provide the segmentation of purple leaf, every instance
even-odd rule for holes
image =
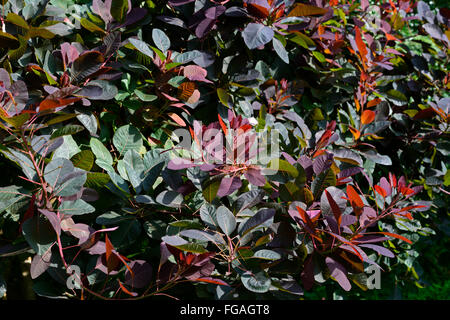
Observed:
[[[184,21],[178,18],[169,16],[158,16],[157,19],[169,24],[183,28],[187,29],[187,27]]]
[[[125,22],[119,26],[118,26],[115,28],[123,27],[134,24],[145,17],[147,13],[147,10],[144,8],[134,8],[127,14]]]
[[[308,180],[309,180],[312,178],[313,174],[313,163],[311,159],[304,155],[302,155],[297,161],[304,169]]]
[[[380,180],[380,187],[382,187],[386,192],[388,197],[389,196],[390,196],[392,192],[391,186],[390,184],[385,177],[382,177]]]
[[[101,255],[105,253],[106,251],[106,249],[105,242],[101,241],[97,241],[94,245],[86,250],[89,254],[94,255]]]
[[[195,167],[196,165],[189,160],[182,158],[174,158],[168,162],[167,168],[171,170],[180,170],[188,168]]]
[[[195,81],[200,81],[208,83],[212,83],[211,81],[206,79],[205,77],[207,76],[207,71],[203,68],[199,66],[195,65],[188,65],[183,68],[183,75],[190,80]]]
[[[200,50],[201,56],[199,57],[194,59],[193,62],[198,65],[204,68],[206,68],[213,64],[215,60],[215,56],[212,54],[207,52],[201,51]]]
[[[271,41],[274,35],[274,31],[271,28],[258,23],[249,23],[242,33],[242,38],[243,36],[244,41],[249,49],[253,49],[258,48],[266,44]]]
[[[265,178],[258,169],[250,168],[244,174],[245,178],[252,184],[256,186],[263,186],[266,184],[266,180]]]
[[[385,236],[381,235],[365,235],[357,239],[354,239],[353,242],[362,243],[369,243],[382,242],[388,240],[389,240],[389,238]]]
[[[301,273],[301,279],[304,287],[307,291],[311,290],[314,284],[314,263],[312,257],[314,256],[310,255],[305,262],[303,270]]]
[[[333,277],[345,291],[349,291],[351,289],[351,285],[347,277],[347,272],[345,268],[340,264],[331,258],[330,257],[326,257],[325,261],[331,274],[331,277]]]
[[[198,24],[195,30],[195,33],[198,38],[202,38],[208,33],[212,30],[215,25],[215,19],[205,18]]]
[[[369,207],[365,207],[364,206],[363,211],[359,218],[360,225],[365,228],[366,227],[369,225],[371,220],[377,217],[377,213],[376,212],[373,208]]]
[[[125,274],[125,284],[129,285],[134,288],[142,288],[146,286],[150,283],[152,272],[152,268],[150,264],[143,260],[135,260],[129,263],[130,268],[133,272],[133,276],[127,267]]]
[[[220,5],[221,6],[215,6],[207,9],[204,14],[206,15],[204,16],[210,19],[216,19],[225,12],[226,8],[224,6]]]
[[[61,234],[61,222],[59,218],[57,217],[56,213],[45,209],[38,209],[40,213],[41,213],[46,216],[56,233],[59,235]]]
[[[179,6],[190,3],[196,1],[194,0],[171,0],[167,3],[169,3],[169,5],[174,6]]]
[[[10,78],[9,74],[5,69],[1,68],[0,69],[0,82],[2,82],[2,86],[7,89],[9,88],[11,84],[10,82]]]
[[[32,279],[36,279],[38,277],[47,270],[50,265],[51,255],[52,255],[51,248],[45,252],[41,257],[37,253],[33,258],[31,264],[30,270],[30,274]]]
[[[244,234],[256,227],[260,225],[273,218],[275,214],[275,209],[261,209],[254,215],[248,219],[240,229],[240,234]]]
[[[292,156],[285,152],[282,152],[282,154],[287,161],[292,165],[293,165],[297,162]]]
[[[339,172],[338,177],[340,179],[346,178],[352,176],[361,172],[362,170],[362,168],[358,167],[352,167],[344,169],[343,170]]]
[[[242,183],[241,179],[238,177],[226,177],[221,180],[221,181],[217,194],[218,197],[222,197],[231,194],[235,191],[239,189],[241,187]]]
[[[321,155],[314,160],[313,165],[313,169],[315,174],[318,175],[326,170],[331,166],[333,158],[333,155],[328,153],[324,153],[326,154]]]
[[[355,223],[356,223],[357,219],[354,215],[346,214],[345,214],[341,216],[341,226],[346,226],[351,225]]]
[[[384,247],[372,244],[361,244],[360,247],[364,247],[372,249],[376,251],[377,253],[390,258],[394,258],[396,256],[390,250]]]
[[[247,17],[249,16],[245,9],[244,9],[240,7],[235,6],[228,8],[225,13],[226,16],[235,17]]]

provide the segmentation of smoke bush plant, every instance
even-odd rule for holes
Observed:
[[[30,273],[35,293],[45,297],[88,299],[138,299],[160,295],[181,298],[194,287],[198,298],[216,299],[299,298],[321,286],[338,293],[368,289],[366,269],[372,265],[396,276],[395,283],[409,280],[401,275],[403,265],[419,281],[416,242],[437,232],[430,221],[440,221],[448,186],[449,74],[449,9],[432,10],[425,2],[318,0],[308,2],[265,0],[223,1],[144,1],[112,0],[74,1],[6,1],[2,2],[0,42],[0,148],[3,173],[0,195],[0,268],[11,255],[31,256]],[[257,138],[265,135],[273,140],[265,141],[270,151],[264,161],[252,161],[263,153],[254,147]],[[1,295],[8,292],[0,281]]]

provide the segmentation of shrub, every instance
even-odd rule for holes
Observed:
[[[353,2],[341,0],[303,2],[266,0],[222,1],[81,1],[36,0],[24,2],[12,1],[2,4],[0,43],[0,91],[1,165],[4,169],[0,194],[1,265],[7,279],[8,256],[31,257],[30,273],[34,291],[38,296],[81,299],[142,298],[163,295],[182,298],[194,288],[198,299],[295,299],[311,297],[324,288],[336,297],[371,296],[367,270],[376,266],[395,279],[386,285],[422,284],[420,258],[424,251],[423,241],[433,241],[433,235],[448,235],[447,197],[449,142],[449,9],[432,9],[423,1]],[[7,282],[0,278],[0,295],[5,295]]]

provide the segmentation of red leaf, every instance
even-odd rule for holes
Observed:
[[[362,213],[362,212],[364,205],[364,204],[359,195],[356,191],[351,185],[347,185],[347,195],[349,198],[352,206],[357,217],[358,216]]]
[[[330,0],[329,3],[330,6],[337,6],[339,4],[339,0]]]
[[[304,4],[302,3],[297,3],[288,15],[288,17],[292,17],[294,16],[298,17],[303,16],[320,15],[324,15],[328,10],[316,6]]]
[[[39,111],[42,111],[50,109],[54,109],[60,107],[65,106],[78,101],[82,99],[81,97],[73,97],[75,98],[57,99],[45,99],[40,103],[39,107]]]
[[[395,188],[397,185],[397,180],[395,174],[389,173],[389,179],[391,186],[391,187]]]
[[[363,124],[368,124],[374,121],[376,115],[374,111],[370,110],[366,110],[362,113],[361,118],[362,125]]]
[[[412,241],[403,236],[400,235],[387,232],[377,232],[381,234],[382,234],[396,238],[397,238],[406,242],[410,244],[412,244]]]
[[[373,107],[379,104],[382,100],[380,98],[376,98],[368,102],[366,106],[369,108]]]
[[[412,206],[408,206],[401,209],[400,212],[407,211],[412,209],[421,208],[428,207],[424,205],[410,205]]]
[[[225,134],[226,136],[227,134],[227,127],[223,121],[220,115],[218,113],[218,118],[220,125],[222,129]]]
[[[353,136],[355,140],[358,140],[360,138],[361,132],[358,130],[350,126],[349,125],[349,129]]]
[[[377,185],[374,186],[375,191],[379,193],[384,199],[387,195],[387,192],[381,187]]]
[[[367,52],[368,54],[367,48],[364,42],[363,42],[360,29],[356,26],[355,27],[355,39],[356,43],[361,59],[363,63],[364,68],[366,69],[367,67],[366,62],[367,64]]]
[[[106,251],[105,253],[107,270],[108,272],[109,273],[114,270],[117,266],[119,262],[114,252],[114,248],[107,235],[106,233],[105,235],[105,247]]]
[[[202,277],[204,278],[199,278],[194,281],[210,283],[215,284],[226,286],[230,286],[229,284],[219,279],[215,279],[210,277]]]
[[[415,120],[425,119],[434,117],[436,115],[436,111],[431,107],[424,109],[419,111],[413,118]]]
[[[129,295],[134,297],[138,295],[136,292],[131,292],[122,284],[120,280],[118,280],[119,285],[122,291]]]
[[[296,208],[299,213],[300,216],[302,221],[305,223],[305,228],[308,233],[313,237],[320,242],[322,242],[322,239],[315,235],[316,231],[315,232],[315,227],[308,214],[301,208],[297,206]]]
[[[338,225],[338,229],[340,232],[341,218],[342,213],[339,207],[333,198],[326,189],[325,192],[325,193],[331,208]]]
[[[261,19],[265,19],[269,16],[269,12],[268,8],[252,3],[250,3],[244,2],[244,7],[246,7],[248,12],[253,16],[254,16]]]
[[[186,124],[185,122],[178,114],[174,113],[170,113],[167,115],[179,125],[183,127],[187,125]]]

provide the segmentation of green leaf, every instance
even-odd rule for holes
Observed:
[[[202,54],[201,52],[197,50],[192,50],[194,51],[189,51],[181,53],[176,56],[173,61],[177,63],[181,63],[182,64],[190,62],[202,56]]]
[[[97,25],[86,18],[81,18],[80,22],[82,27],[83,26],[86,29],[91,32],[98,32],[103,34],[107,33],[104,30]]]
[[[299,173],[295,167],[285,160],[279,159],[271,159],[266,168],[263,170],[263,174],[267,176],[270,180],[285,183],[293,178],[297,177]]]
[[[263,272],[261,272],[254,274],[249,271],[246,271],[245,273],[241,275],[241,280],[244,286],[249,290],[256,293],[264,293],[268,291],[271,285],[271,280],[265,276]]]
[[[210,180],[206,182],[204,187],[202,193],[206,201],[207,201],[210,203],[213,201],[217,194],[218,190],[220,186],[220,180]]]
[[[289,64],[289,60],[288,53],[281,42],[275,37],[272,40],[274,49],[277,54],[285,63]]]
[[[113,137],[113,143],[120,155],[124,155],[128,150],[135,150],[139,153],[143,145],[143,142],[141,134],[138,129],[131,125],[126,125],[117,129]]]
[[[20,16],[12,12],[9,12],[6,18],[7,21],[20,27],[25,29],[29,29],[29,26],[27,22]]]
[[[73,135],[84,130],[84,127],[79,125],[67,125],[65,126],[60,128],[53,132],[50,138],[50,139],[54,139],[61,136],[69,135]]]
[[[45,180],[54,190],[54,195],[64,196],[68,196],[73,195],[79,192],[83,186],[86,180],[86,175],[85,171],[74,167],[71,161],[63,158],[54,158],[45,168],[44,172],[44,176]]]
[[[11,117],[7,117],[0,114],[0,118],[11,125],[15,128],[18,129],[26,122],[30,119],[30,114],[28,113],[25,113]]]
[[[313,51],[313,54],[314,56],[319,62],[324,63],[326,62],[325,56],[321,53],[317,51]]]
[[[111,181],[115,187],[119,189],[120,191],[128,195],[130,194],[130,193],[127,182],[119,175],[113,170],[112,171],[108,171],[108,175],[110,176]]]
[[[81,199],[77,199],[79,200],[71,201],[65,201],[60,205],[58,209],[62,214],[75,215],[81,215],[94,212],[95,208],[83,200]]]
[[[227,208],[225,206],[221,206],[217,209],[216,216],[217,222],[221,230],[227,235],[229,235],[235,230],[236,226],[236,219],[232,212]]]
[[[128,220],[130,219],[130,215],[129,217],[124,216],[112,211],[103,214],[97,217],[95,221],[97,224],[102,225],[108,226],[111,225],[115,225],[123,221]],[[132,220],[133,219],[135,218],[131,216]]]
[[[146,102],[150,102],[156,100],[157,98],[157,96],[156,95],[146,94],[141,91],[136,89],[134,92],[139,99]]]
[[[118,229],[110,233],[110,239],[113,245],[117,248],[126,247],[134,243],[140,235],[142,231],[141,225],[139,221],[135,219],[131,219],[122,222],[118,224]]]
[[[407,97],[402,93],[401,92],[394,89],[390,89],[386,94],[388,99],[394,103],[396,105],[401,106],[407,103],[408,101]]]
[[[167,82],[167,83],[176,88],[178,88],[182,82],[186,79],[184,76],[176,76],[172,78]]]
[[[392,165],[392,161],[389,156],[385,155],[382,155],[373,150],[369,150],[365,152],[361,152],[362,155],[364,156],[368,159],[374,162],[379,164],[388,166]]]
[[[96,134],[98,127],[98,121],[95,115],[94,114],[89,112],[90,113],[81,113],[77,115],[77,118],[89,132],[92,136],[96,136]]]
[[[110,166],[112,166],[113,163],[113,159],[110,153],[107,148],[103,145],[101,141],[96,138],[91,138],[90,141],[90,146],[93,153],[96,156],[97,160],[101,160],[106,164]]]
[[[197,243],[189,243],[180,245],[173,246],[183,251],[200,254],[208,252],[203,246]]]
[[[183,200],[183,195],[177,192],[168,190],[166,190],[162,192],[155,198],[156,202],[165,206],[171,207],[174,208],[180,208],[182,204]]]
[[[162,30],[155,28],[152,31],[152,37],[153,41],[158,49],[159,49],[164,53],[166,53],[168,49],[169,49],[171,44],[170,40],[167,36]]]
[[[20,186],[10,185],[12,186],[2,187],[0,189],[0,213],[1,213],[18,202],[24,199],[29,198],[25,195],[29,193],[27,190]]]
[[[11,34],[0,31],[0,48],[17,49],[20,45],[21,44],[17,38],[12,35]]]
[[[111,3],[111,7],[110,11],[111,15],[115,20],[119,22],[123,22],[126,16],[128,9],[128,0],[112,0]]]
[[[74,155],[81,151],[77,144],[71,135],[65,135],[67,136],[63,136],[64,141],[62,145],[57,149],[55,150],[53,154],[53,158],[64,158],[69,159]]]
[[[225,89],[221,88],[217,88],[217,94],[219,99],[221,103],[227,107],[230,107],[231,102],[232,104],[232,99],[231,97]]]
[[[150,48],[149,45],[142,41],[138,39],[133,38],[129,38],[129,42],[139,51],[145,55],[150,57],[152,58],[154,57],[154,53],[153,52]]]
[[[204,228],[203,227],[203,225],[198,222],[190,220],[179,220],[169,223],[169,225],[174,227],[181,228],[200,229]]]
[[[107,183],[111,180],[109,175],[105,173],[95,172],[88,172],[87,174],[87,178],[84,186],[87,188],[92,188],[98,190],[99,190],[106,186]]]
[[[287,39],[293,42],[298,44],[308,50],[314,50],[316,47],[315,42],[310,38],[306,35],[300,32],[295,32],[293,36]]]
[[[83,150],[75,155],[70,159],[72,162],[74,166],[86,171],[90,171],[92,168],[94,161],[94,154],[89,150]]]
[[[49,250],[52,245],[56,240],[56,234],[51,224],[48,220],[41,216],[35,216],[23,222],[22,228],[22,232],[26,240],[31,247],[38,255],[42,255]]]
[[[258,251],[253,255],[253,258],[257,258],[267,260],[277,260],[281,259],[281,255],[273,250],[263,249]]]
[[[216,209],[214,206],[207,203],[204,203],[200,208],[200,217],[202,221],[211,227],[215,227],[214,228],[218,225],[216,215]]]
[[[150,238],[152,239],[161,240],[162,237],[166,235],[166,233],[167,223],[161,220],[150,220],[145,222],[143,226],[145,231]]]
[[[301,190],[303,189],[296,185],[296,183],[292,182],[288,182],[280,185],[279,192],[280,196],[283,201],[288,201],[301,200],[302,198]]]
[[[2,151],[10,160],[16,162],[19,167],[20,167],[27,177],[31,180],[36,180],[37,178],[37,174],[35,170],[32,162],[29,158],[29,157],[22,153],[13,149],[8,149],[8,151]]]
[[[334,186],[336,185],[336,176],[331,168],[319,174],[313,181],[311,186],[311,190],[314,196],[314,199],[317,199],[327,187]]]

